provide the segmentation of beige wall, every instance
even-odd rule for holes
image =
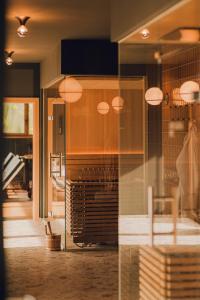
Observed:
[[[49,86],[51,82],[52,82],[61,75],[61,55],[60,42],[52,51],[50,55],[45,58],[41,63],[41,77],[40,75],[41,81],[41,88],[44,88]]]
[[[138,27],[141,26],[150,20],[175,4],[183,0],[141,0],[137,1],[133,0],[111,0],[111,38],[113,41],[117,41],[124,37],[132,31]]]

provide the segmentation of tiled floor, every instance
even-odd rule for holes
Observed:
[[[121,280],[120,289],[120,298],[118,298],[118,255],[117,250],[105,249],[97,249],[83,250],[73,246],[68,242],[70,249],[66,252],[49,252],[42,247],[44,239],[44,228],[39,224],[35,224],[31,221],[24,220],[18,221],[6,221],[4,229],[6,254],[8,271],[8,297],[21,297],[26,294],[31,294],[38,300],[94,300],[101,300],[105,299],[112,300],[138,300],[139,285],[138,278],[138,249],[140,244],[149,244],[149,239],[148,235],[149,229],[148,219],[144,218],[127,217],[120,220],[120,275]],[[194,242],[200,244],[199,234],[200,230],[199,224],[187,219],[182,219],[178,221],[178,244],[193,244]],[[155,229],[163,232],[170,231],[171,225],[170,220],[166,219],[156,223]],[[62,234],[63,226],[63,220],[57,220],[52,225],[53,231]],[[158,242],[165,243],[171,243],[171,237],[160,237]]]
[[[139,250],[139,246],[120,246],[119,250],[120,260],[120,300],[139,300]]]
[[[88,251],[80,249],[73,252],[51,252],[39,247],[33,248],[18,248],[6,249],[7,269],[7,284],[9,297],[19,297],[28,294],[32,295],[38,300],[95,300],[118,300],[118,258],[117,251],[108,250]]]
[[[47,250],[42,246],[44,238],[44,229],[39,225],[34,225],[31,221],[25,220],[23,221],[9,221],[4,224],[5,248],[7,271],[7,279],[8,297],[22,297],[28,294],[33,296],[38,300],[108,300],[118,300],[118,253],[117,249],[94,248],[88,249],[80,249],[76,247],[72,247],[66,252],[53,252]],[[62,224],[53,224],[53,228],[55,232],[62,233],[58,228],[62,228]]]

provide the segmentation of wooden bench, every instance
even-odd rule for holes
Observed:
[[[139,273],[140,295],[140,300],[179,300],[190,299],[195,300],[200,299],[200,246],[185,246],[179,245],[177,246],[162,246],[154,247],[146,246],[140,247],[139,262]]]

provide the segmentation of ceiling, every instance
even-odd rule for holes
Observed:
[[[178,38],[174,39],[172,33],[178,29],[182,27],[191,27],[200,28],[200,0],[182,0],[181,2],[152,19],[149,23],[145,24],[141,27],[139,27],[127,37],[120,41],[120,59],[121,63],[128,64],[152,64],[156,63],[154,56],[155,51],[159,51],[164,56],[175,51],[180,51],[188,47],[195,45],[200,44],[200,40],[194,42],[183,40],[182,41]],[[141,32],[141,30],[145,28],[149,29],[150,35],[148,39],[142,39]],[[171,36],[173,38],[166,40],[164,37],[167,35]]]
[[[41,62],[51,51],[57,47],[61,39],[94,38],[110,38],[110,0],[13,0],[8,0],[7,15],[6,13],[7,35],[6,50],[10,51],[15,50],[14,58],[15,62]],[[179,3],[153,19],[148,23],[143,25],[133,32],[126,38],[121,41],[120,50],[120,60],[124,63],[155,63],[153,55],[155,51],[167,44],[171,45],[170,52],[181,44],[185,45],[179,41],[170,41],[162,40],[163,36],[180,27],[200,27],[200,0],[181,0]],[[19,38],[16,33],[18,22],[14,16],[30,16],[31,18],[28,22],[29,35],[25,38]],[[150,38],[145,40],[141,39],[140,30],[146,26],[150,31]],[[166,50],[161,49],[165,54]]]
[[[126,43],[130,43],[139,44],[143,43],[150,44],[158,43],[163,44],[161,43],[175,44],[180,43],[184,44],[185,41],[170,40],[166,41],[163,37],[168,34],[180,28],[186,27],[195,28],[200,28],[200,0],[182,0],[177,4],[172,7],[154,18],[149,22],[147,24],[143,24],[142,27],[139,27],[127,37],[120,42]],[[144,40],[141,36],[141,30],[147,27],[150,33],[149,38]]]
[[[16,62],[41,62],[48,54],[52,50],[58,45],[61,39],[90,38],[110,38],[110,0],[26,0],[8,0],[7,3],[6,25],[7,29],[6,40],[6,45],[5,49],[8,51],[15,51],[14,58]],[[30,16],[31,18],[27,24],[29,31],[29,35],[25,38],[19,38],[16,33],[18,22],[15,18],[15,16]]]
[[[184,44],[180,43],[172,44],[163,44],[157,43],[150,44],[146,43],[146,44],[133,43],[127,44],[125,43],[120,45],[120,60],[121,64],[157,64],[156,60],[154,56],[155,52],[159,51],[161,55],[161,58],[165,58],[169,55],[174,54],[178,52],[185,51],[193,45]],[[161,63],[164,63],[163,59]]]

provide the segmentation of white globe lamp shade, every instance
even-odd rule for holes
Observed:
[[[198,83],[194,81],[187,81],[183,83],[180,88],[180,95],[182,99],[183,100],[187,103],[191,103],[195,102],[194,92],[195,94],[195,92],[199,92],[199,90],[200,88]]]
[[[100,114],[105,115],[109,112],[109,108],[110,108],[108,103],[106,102],[100,102],[97,106],[97,110]]]
[[[59,86],[58,90],[59,92],[60,97],[64,99],[67,103],[72,103],[76,102],[81,98],[83,89],[82,88],[81,84],[76,79],[71,77],[66,77],[68,78],[63,79]]]
[[[158,105],[162,102],[163,98],[163,93],[161,89],[157,87],[154,87],[150,88],[146,91],[145,96],[145,100],[146,100],[148,104],[153,105]]]
[[[122,97],[118,96],[114,97],[112,101],[112,105],[113,109],[117,112],[119,112],[123,109],[124,103],[124,99]]]

